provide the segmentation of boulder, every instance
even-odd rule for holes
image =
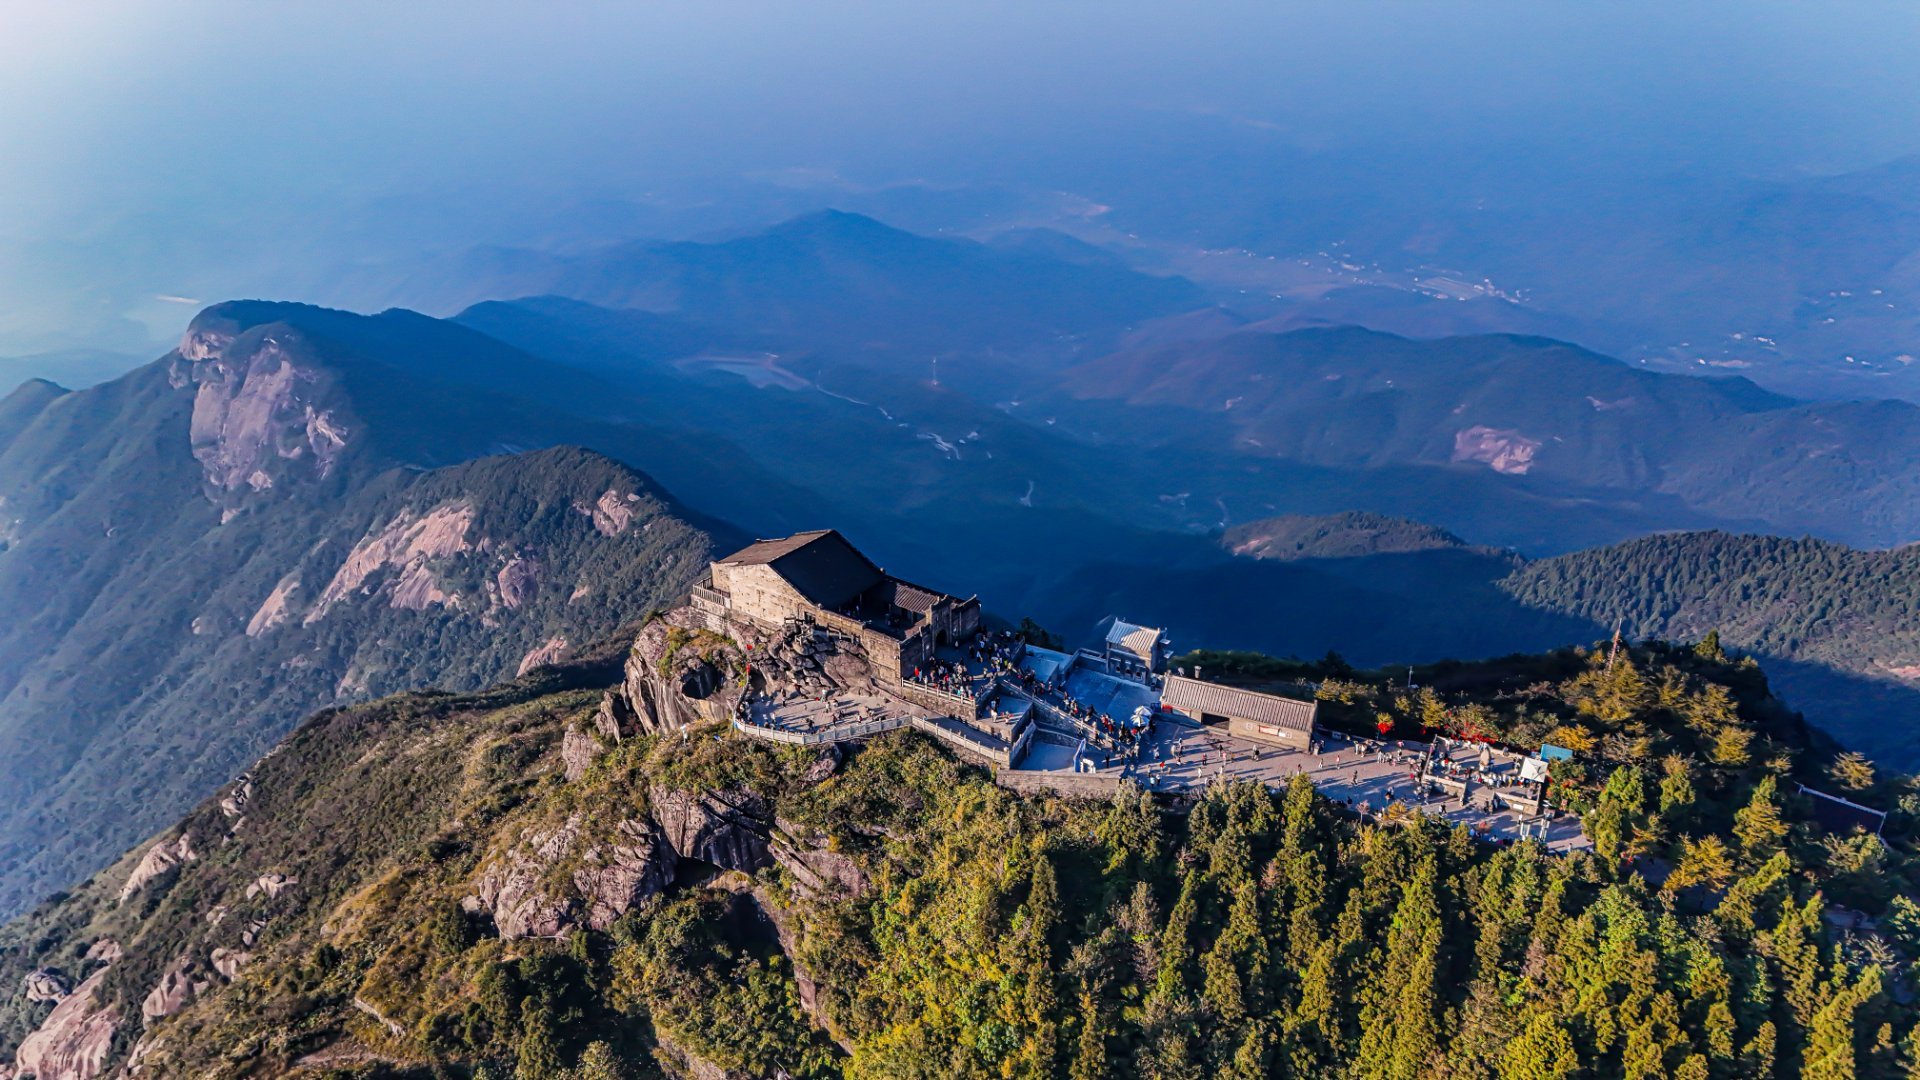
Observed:
[[[143,1001],[141,1008],[143,1017],[148,1024],[179,1012],[213,984],[199,973],[198,966],[190,956],[182,956],[166,969],[158,982]]]
[[[52,1010],[40,1027],[21,1042],[15,1054],[15,1069],[20,1077],[32,1076],[40,1080],[91,1080],[104,1072],[120,1020],[116,1008],[96,1004],[107,969],[96,971]]]
[[[231,819],[237,819],[243,815],[250,801],[252,792],[252,780],[250,774],[242,774],[232,789],[220,800],[220,808],[223,814]]]
[[[34,1003],[59,1002],[70,995],[71,987],[67,980],[57,971],[43,968],[32,972],[25,976],[22,982],[22,991],[27,1000]]]
[[[157,842],[144,854],[121,889],[118,900],[123,903],[137,891],[174,868],[197,859],[191,835],[184,832],[172,840]]]
[[[252,954],[248,952],[217,947],[211,951],[209,958],[212,967],[224,978],[230,981],[236,978],[242,968],[251,960]]]
[[[299,879],[275,872],[270,872],[258,876],[255,881],[248,886],[245,892],[245,898],[250,900],[262,895],[270,899],[277,898],[297,886]]]
[[[92,961],[99,961],[105,963],[112,963],[120,959],[123,954],[123,949],[115,939],[109,938],[100,938],[94,942],[85,955],[85,959]]]

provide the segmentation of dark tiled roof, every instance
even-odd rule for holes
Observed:
[[[1161,697],[1162,703],[1180,710],[1241,719],[1301,732],[1312,732],[1317,712],[1317,703],[1235,688],[1179,676],[1169,676],[1165,682]]]
[[[732,565],[766,564],[811,602],[822,608],[837,609],[884,580],[883,572],[834,530],[818,530],[793,534],[786,538],[760,541],[720,561]]]

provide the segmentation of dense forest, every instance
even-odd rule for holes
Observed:
[[[1499,587],[1525,605],[1586,619],[1601,627],[1619,626],[1629,635],[1691,640],[1715,629],[1730,643],[1762,656],[1786,697],[1854,744],[1871,747],[1911,769],[1920,758],[1920,733],[1909,720],[1920,688],[1920,637],[1911,615],[1920,599],[1920,549],[1859,550],[1817,539],[1701,532],[1659,535],[1528,563],[1499,582]]]
[[[1819,661],[1854,670],[1872,668],[1907,678],[1920,671],[1920,633],[1910,616],[1920,602],[1920,547],[1867,552],[1816,539],[1701,532],[1657,535],[1614,546],[1536,561],[1516,571],[1503,585],[1522,602],[1581,615],[1603,626],[1621,625],[1628,634],[1692,638],[1714,629],[1745,647],[1779,656]]]
[[[1221,545],[1236,555],[1275,560],[1348,558],[1468,547],[1464,540],[1438,527],[1372,512],[1351,511],[1329,515],[1285,515],[1256,520],[1223,530]]]
[[[1451,731],[1526,747],[1547,739],[1578,752],[1556,768],[1555,801],[1583,813],[1594,851],[1553,858],[1529,843],[1496,848],[1406,811],[1359,821],[1299,779],[1282,790],[1231,784],[1176,802],[1134,791],[1104,802],[1016,796],[922,737],[896,733],[843,756],[772,747],[709,729],[684,737],[635,736],[566,763],[599,699],[588,664],[544,670],[486,695],[410,695],[315,717],[251,774],[245,827],[231,830],[216,799],[182,825],[182,835],[227,837],[119,904],[133,857],[0,933],[0,978],[104,971],[102,998],[132,1016],[148,986],[237,924],[260,928],[238,975],[208,978],[183,1007],[116,1033],[117,1056],[137,1045],[146,1074],[519,1077],[1135,1077],[1722,1077],[1909,1078],[1920,1075],[1913,983],[1920,946],[1914,783],[1820,742],[1770,697],[1759,670],[1707,641],[1420,668],[1409,692],[1404,678],[1248,656],[1211,658],[1218,672],[1249,680],[1311,678],[1334,725]],[[729,834],[705,833],[656,891],[614,917],[584,888],[649,821],[671,822],[688,799],[725,803]],[[503,867],[529,868],[522,893],[556,897],[562,916],[545,937],[464,900]],[[1893,810],[1884,836],[1823,831],[1808,815],[1801,782]],[[47,1010],[16,997],[0,1015],[8,1047]],[[300,885],[274,897],[245,890],[268,869]],[[752,860],[746,819],[764,822],[774,859]],[[107,936],[127,951],[107,968],[85,957]]]

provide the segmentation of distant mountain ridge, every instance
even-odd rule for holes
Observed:
[[[1443,529],[1375,513],[1354,511],[1325,516],[1285,515],[1228,528],[1222,538],[1223,545],[1236,556],[1281,560],[1343,558],[1465,548],[1468,542]]]
[[[1857,719],[1832,730],[1856,746],[1901,762],[1920,760],[1920,725],[1912,721],[1910,700],[1920,681],[1920,547],[1865,552],[1822,540],[1709,532],[1658,535],[1527,563],[1500,582],[1500,587],[1524,604],[1622,628],[1628,636],[1691,639],[1715,630],[1730,645],[1793,663],[1768,665],[1773,680],[1794,703],[1817,714],[1845,711]],[[1850,673],[1867,681],[1846,686],[1823,675],[1823,671]]]
[[[1417,341],[1351,327],[1266,333],[1243,330],[1215,340],[1152,344],[1115,353],[1067,371],[1035,407],[1060,412],[1063,422],[1113,436],[1129,412],[1142,418],[1125,429],[1151,432],[1160,443],[1183,441],[1230,451],[1244,458],[1368,470],[1404,466],[1491,471],[1517,491],[1613,492],[1623,497],[1672,499],[1703,514],[1875,547],[1920,538],[1920,476],[1910,466],[1920,458],[1920,407],[1893,401],[1804,403],[1770,393],[1743,379],[1707,379],[1646,372],[1558,341],[1500,335]]]
[[[409,314],[367,318],[284,305],[220,305],[195,322],[176,353],[107,384],[74,393],[32,382],[0,402],[0,602],[19,616],[0,628],[0,857],[13,870],[0,884],[0,910],[13,910],[77,875],[223,780],[314,707],[427,685],[474,687],[556,658],[669,600],[694,579],[710,554],[709,520],[690,514],[645,475],[597,454],[566,448],[485,460],[525,404],[504,407],[493,391],[462,390],[462,379],[525,380],[525,396],[566,391],[559,373],[472,332]]]
[[[503,250],[475,253],[395,291],[417,297],[414,306],[453,311],[489,300],[536,295],[559,296],[608,308],[646,310],[700,324],[777,334],[853,355],[872,350],[888,353],[1010,348],[1086,340],[1104,345],[1139,320],[1203,306],[1207,295],[1185,279],[1144,274],[1097,248],[1056,233],[1036,231],[994,243],[908,233],[861,214],[823,209],[741,237],[709,241],[635,241],[569,254]]]

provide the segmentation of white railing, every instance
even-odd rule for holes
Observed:
[[[1039,714],[1060,724],[1064,724],[1071,730],[1086,737],[1098,738],[1100,733],[1095,726],[1070,714],[1031,694],[1011,680],[1001,680],[1000,687],[1003,692],[1009,692],[1032,703]]]
[[[912,721],[906,716],[889,716],[852,724],[811,731],[794,731],[757,724],[737,717],[732,723],[735,729],[755,738],[792,745],[813,746],[849,741],[907,726]]]
[[[915,718],[913,726],[965,752],[984,759],[1003,768],[1010,768],[1031,737],[1033,725],[1029,725],[1019,740],[1012,746],[1004,749],[987,741],[990,737],[975,731],[962,722],[954,721],[960,726],[958,730],[938,722],[938,718]]]

